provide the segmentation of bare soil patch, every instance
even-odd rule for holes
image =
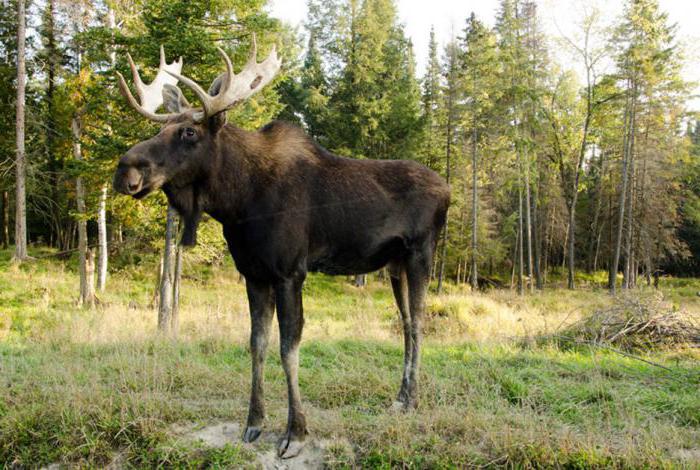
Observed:
[[[256,442],[251,444],[244,444],[241,439],[243,428],[239,423],[229,421],[203,426],[192,424],[181,424],[173,426],[172,432],[181,439],[193,442],[200,442],[209,447],[221,448],[228,444],[234,446],[243,446],[254,452],[257,458],[255,463],[259,464],[264,470],[292,470],[319,469],[324,468],[325,457],[328,449],[335,443],[329,440],[319,440],[308,437],[305,447],[298,456],[288,459],[280,459],[277,455],[277,443],[282,438],[281,434],[273,432],[264,432]]]

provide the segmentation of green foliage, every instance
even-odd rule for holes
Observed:
[[[223,47],[239,69],[247,57],[252,33],[256,31],[262,57],[275,42],[283,57],[284,70],[274,84],[228,113],[230,122],[248,129],[258,128],[274,118],[295,122],[327,149],[352,158],[415,159],[451,180],[452,195],[445,249],[445,276],[463,282],[468,279],[473,256],[486,281],[508,280],[517,271],[519,222],[529,212],[518,203],[527,200],[529,186],[533,264],[539,268],[541,284],[565,260],[570,211],[575,200],[574,245],[576,269],[594,271],[608,266],[614,249],[623,154],[631,147],[632,172],[624,230],[632,225],[631,250],[639,275],[659,271],[695,273],[700,205],[698,198],[695,119],[685,111],[689,88],[679,74],[684,60],[675,38],[676,31],[656,0],[626,0],[623,14],[607,28],[594,8],[581,20],[581,30],[558,43],[579,53],[586,37],[593,54],[581,65],[590,67],[592,83],[555,63],[550,57],[535,1],[500,0],[494,28],[470,14],[461,33],[441,46],[431,30],[425,75],[417,81],[413,48],[392,0],[309,0],[304,35],[268,15],[266,0],[139,0],[131,2],[84,0],[77,2],[43,2],[31,11],[37,30],[29,42],[30,69],[27,130],[29,226],[30,240],[66,250],[75,246],[76,208],[75,178],[81,177],[86,186],[88,233],[94,239],[98,200],[104,187],[108,188],[116,160],[133,144],[156,133],[158,129],[132,111],[116,90],[115,71],[129,76],[125,52],[131,52],[145,81],[152,80],[161,44],[169,61],[183,55],[186,74],[205,86],[224,69],[215,47]],[[0,5],[0,107],[0,190],[11,190],[14,123],[15,1]],[[140,202],[121,197],[108,197],[108,225],[117,240],[120,232],[126,236],[126,246],[151,250],[161,244],[166,200],[155,196]],[[211,226],[201,241],[204,260],[220,259],[223,245]],[[81,162],[73,158],[71,120],[79,114],[83,125]],[[599,66],[611,59],[615,67],[606,74]],[[471,221],[475,191],[478,217]],[[472,253],[472,233],[477,235],[476,253]],[[192,103],[196,101],[188,88],[182,88]],[[686,135],[678,131],[691,122]]]
[[[327,10],[313,2],[310,3],[311,18],[307,28],[310,34],[309,46],[301,80],[305,95],[302,113],[309,131],[324,145],[341,154],[361,158],[415,158],[420,131],[419,96],[414,70],[415,66],[412,48],[397,20],[395,7],[392,0],[369,0],[362,2],[350,0],[329,17],[316,16]],[[324,54],[316,49],[318,41],[330,48]],[[330,30],[331,25],[340,26],[335,30]]]

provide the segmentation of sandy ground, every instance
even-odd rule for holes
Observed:
[[[321,469],[324,465],[326,450],[333,442],[325,440],[319,440],[309,437],[302,451],[298,456],[288,459],[280,459],[277,455],[276,446],[282,435],[272,432],[264,432],[256,442],[251,444],[243,444],[241,440],[243,430],[240,424],[235,422],[222,422],[202,427],[193,424],[183,425],[177,425],[172,428],[172,432],[181,439],[192,441],[200,441],[208,446],[219,448],[227,444],[234,445],[242,445],[256,453],[258,464],[265,470],[288,470]]]

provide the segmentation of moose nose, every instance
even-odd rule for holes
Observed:
[[[113,186],[117,192],[128,195],[132,195],[140,191],[143,185],[143,177],[140,171],[133,167],[124,165],[121,162],[114,175]]]

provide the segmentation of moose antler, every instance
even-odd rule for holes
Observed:
[[[256,37],[253,32],[251,50],[249,59],[244,68],[238,75],[234,74],[231,60],[221,48],[217,48],[225,63],[226,68],[221,85],[218,92],[215,96],[211,96],[200,86],[192,80],[179,74],[175,71],[166,70],[164,71],[193,90],[203,105],[203,115],[195,115],[195,119],[200,120],[206,117],[210,117],[227,110],[249,97],[261,89],[274,78],[281,66],[281,61],[277,56],[276,48],[274,44],[270,53],[263,62],[257,64],[257,50]]]
[[[177,113],[160,114],[155,112],[163,103],[163,89],[166,84],[176,86],[178,79],[172,74],[177,74],[181,72],[183,64],[182,57],[170,64],[166,64],[165,53],[162,44],[160,50],[160,63],[158,72],[154,80],[149,84],[144,84],[141,79],[135,64],[131,56],[127,52],[127,57],[133,77],[134,84],[140,101],[136,100],[129,89],[121,73],[116,72],[119,80],[119,87],[122,93],[132,107],[143,116],[151,120],[158,122],[165,122],[177,116]]]

